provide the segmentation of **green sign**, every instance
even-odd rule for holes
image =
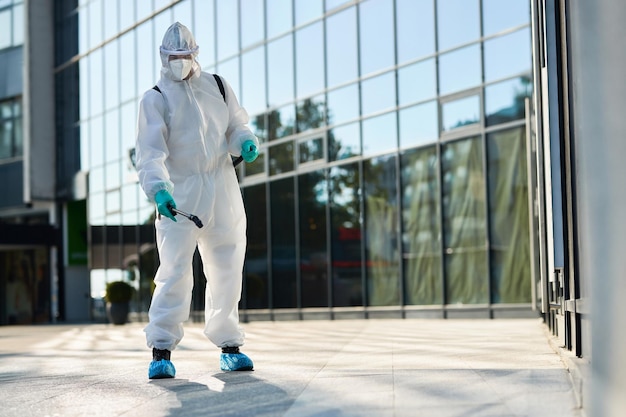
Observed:
[[[68,265],[75,266],[87,265],[88,261],[87,223],[87,207],[86,200],[68,202],[67,207],[67,259]]]

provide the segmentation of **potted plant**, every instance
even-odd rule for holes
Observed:
[[[130,308],[130,301],[132,298],[134,293],[134,289],[131,285],[124,281],[114,281],[106,284],[106,291],[105,296],[107,316],[110,322],[117,325],[121,325],[127,322],[128,315]]]

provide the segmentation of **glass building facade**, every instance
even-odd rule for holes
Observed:
[[[133,163],[136,120],[139,100],[158,80],[160,68],[158,49],[165,29],[176,20],[191,28],[200,48],[199,61],[205,71],[217,73],[227,79],[250,116],[250,126],[261,141],[260,158],[237,168],[248,217],[248,245],[241,305],[243,317],[344,317],[496,315],[505,310],[531,311],[533,296],[531,239],[527,164],[528,98],[532,95],[530,8],[527,0],[254,0],[224,1],[202,0],[78,0],[74,8],[57,8],[57,19],[70,19],[78,38],[78,50],[57,64],[58,83],[65,71],[78,70],[79,116],[64,121],[63,130],[79,136],[81,169],[88,173],[87,218],[89,229],[89,266],[93,292],[112,279],[130,279],[138,289],[135,311],[145,313],[149,305],[152,279],[158,265],[152,224],[155,210],[139,187]],[[200,264],[196,258],[193,311],[203,310],[204,281]]]

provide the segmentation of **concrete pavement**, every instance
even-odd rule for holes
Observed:
[[[400,416],[531,416],[582,417],[566,365],[550,343],[550,336],[539,319],[454,320],[392,319],[387,320],[361,320],[262,322],[243,323],[248,339],[243,349],[256,363],[253,372],[222,373],[219,369],[219,350],[208,343],[199,324],[187,323],[185,338],[171,356],[178,372],[175,379],[150,381],[146,377],[151,354],[146,345],[141,323],[118,326],[105,324],[73,325],[0,326],[0,417],[143,416],[279,416],[283,417]]]

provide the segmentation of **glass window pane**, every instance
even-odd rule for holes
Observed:
[[[251,117],[249,126],[254,134],[256,135],[260,142],[260,143],[264,143],[268,141],[268,120],[269,114],[264,113]]]
[[[217,69],[220,76],[228,82],[241,104],[242,92],[240,83],[239,60],[239,56],[234,58],[220,64]],[[247,109],[249,114],[253,114]]]
[[[420,305],[443,304],[443,298],[441,264],[441,247],[439,181],[438,182],[439,168],[436,145],[423,148],[410,150],[401,155],[401,167],[402,223],[402,234],[404,273],[406,293],[406,303],[410,305]]]
[[[13,121],[7,121],[0,123],[0,159],[10,158],[13,157]]]
[[[296,57],[296,92],[299,97],[304,97],[324,89],[324,62],[323,23],[320,22],[301,29],[296,32],[296,47],[295,51]]]
[[[104,164],[104,147],[103,120],[102,115],[97,117],[93,118],[90,124],[90,135],[89,139],[91,144],[91,150],[90,161],[92,166],[100,166]]]
[[[217,42],[217,48],[218,60],[222,60],[232,55],[236,54],[239,50],[239,29],[237,24],[233,24],[233,22],[238,22],[238,2],[232,1],[222,1],[216,2],[217,26],[217,34],[216,38]]]
[[[485,103],[486,123],[488,126],[511,121],[525,118],[525,98],[531,96],[532,84],[532,80],[527,77],[522,77],[491,85],[485,88]]]
[[[80,7],[78,16],[79,32],[78,41],[79,43],[79,53],[85,53],[89,48],[89,16],[87,7]],[[0,24],[0,30],[6,26]]]
[[[333,300],[333,306],[341,307],[346,306],[363,306],[362,257],[362,235],[360,195],[359,183],[360,179],[358,163],[350,164],[331,168],[329,178],[329,189],[331,241]]]
[[[369,155],[383,153],[393,151],[397,149],[397,134],[396,111],[379,116],[363,120],[363,155]]]
[[[363,163],[364,202],[365,210],[365,228],[367,235],[365,240],[366,258],[366,271],[368,287],[368,305],[377,306],[387,306],[400,304],[400,272],[399,268],[400,256],[398,226],[397,221],[398,215],[396,158],[392,156],[387,156],[372,159]]]
[[[158,79],[156,75],[162,66],[158,51],[162,38],[164,32],[157,35],[158,40],[155,40],[152,35],[152,21],[148,21],[140,26],[136,29],[136,39],[138,47],[136,51],[137,73],[137,96],[142,96],[146,90],[151,89]]]
[[[102,22],[103,18],[103,6],[101,0],[93,0],[88,4],[89,16],[89,47],[92,48],[101,43],[104,38],[104,34]]]
[[[136,97],[135,93],[137,90],[135,83],[136,63],[135,40],[135,32],[132,31],[127,33],[120,38],[120,58],[123,65],[123,69],[120,73],[120,82],[121,102],[125,102],[131,98]],[[80,62],[84,61],[83,58]]]
[[[396,0],[396,22],[397,28],[396,33],[397,39],[398,63],[400,63],[423,56],[435,53],[434,1],[430,0]],[[415,41],[419,38],[419,42]]]
[[[398,79],[399,85],[398,90],[399,98],[399,105],[403,105],[432,98],[436,96],[436,70],[435,59],[430,59],[398,69]]]
[[[113,37],[119,32],[118,19],[118,1],[107,1],[103,3],[104,11],[104,39],[108,39]]]
[[[119,160],[111,162],[105,165],[105,188],[108,190],[119,188],[121,184],[121,160],[117,159]]]
[[[485,303],[489,302],[488,285],[488,275],[486,249],[485,198],[485,181],[483,173],[482,146],[480,137],[476,137],[442,145],[442,155],[443,235],[445,251],[444,259],[446,286],[446,304],[468,303],[466,304]]]
[[[194,16],[193,31],[199,50],[199,60],[204,67],[213,66],[216,60],[215,53],[215,42],[214,12],[214,1],[195,0],[194,5]]]
[[[325,0],[326,11],[332,10],[333,9],[341,5],[346,3],[351,0]]]
[[[121,208],[121,204],[120,191],[118,190],[113,190],[106,193],[106,213],[112,213],[119,212]]]
[[[361,62],[361,76],[380,69],[393,66],[395,62],[393,4],[393,0],[370,0],[365,2],[361,2],[359,6],[359,22]]]
[[[292,22],[293,17],[292,6],[292,0],[267,0],[267,34],[268,38],[274,37],[291,29],[293,25]]]
[[[135,2],[132,0],[130,1],[123,1],[119,2],[119,16],[120,22],[119,27],[121,31],[133,25],[135,21]]]
[[[287,178],[276,181],[270,182],[271,250],[273,308],[288,308],[297,306],[297,274],[296,259],[295,203],[294,182],[293,178]]]
[[[509,0],[505,1],[499,0],[482,0],[483,4],[482,8],[483,14],[484,37],[509,28],[529,23],[530,19],[530,2],[526,0]]]
[[[361,154],[361,145],[359,125],[358,122],[331,129],[328,133],[329,149],[329,160],[332,161],[348,158],[353,156],[357,156]]]
[[[476,44],[452,52],[441,55],[439,61],[439,71],[440,93],[442,95],[458,91],[477,86],[481,83],[481,56],[480,45]]]
[[[322,160],[324,157],[324,150],[323,146],[324,142],[324,137],[319,137],[317,138],[307,139],[299,142],[298,147],[298,160],[299,164],[316,161]]]
[[[293,105],[289,105],[271,112],[269,116],[269,139],[270,141],[295,134],[295,111]]]
[[[352,84],[332,91],[328,93],[328,124],[337,124],[357,118],[359,115],[359,93],[358,84]]]
[[[531,301],[530,258],[530,245],[526,151],[526,135],[525,128],[519,127],[513,129],[492,133],[487,136],[489,181],[490,235],[490,253],[492,285],[492,303],[527,303]]]
[[[372,113],[395,107],[396,103],[396,99],[395,72],[387,72],[389,73],[362,81],[361,86],[362,102],[361,100],[362,110],[362,115],[366,115]]]
[[[298,176],[299,231],[300,255],[301,289],[302,298],[301,303],[302,307],[323,307],[328,306],[328,275],[327,270],[328,262],[326,214],[326,209],[328,202],[328,190],[324,169]]]
[[[23,136],[23,124],[21,118],[16,118],[14,121],[14,156],[18,157],[23,156],[24,145]]]
[[[240,103],[245,107],[249,114],[254,114],[264,112],[266,108],[266,100],[265,93],[266,93],[265,60],[264,47],[258,47],[249,51],[242,55],[242,91],[239,97]]]
[[[25,29],[24,26],[24,9],[22,4],[13,6],[13,46],[23,45],[24,40]]]
[[[292,140],[283,144],[273,146],[268,148],[269,162],[269,167],[270,175],[274,175],[292,171],[294,168],[294,144]]]
[[[104,82],[104,86],[106,93],[104,96],[105,100],[105,109],[109,109],[115,106],[119,105],[120,100],[119,95],[120,97],[119,57],[118,39],[110,42],[104,46],[104,59],[106,63],[106,68]]]
[[[311,129],[316,129],[325,125],[325,108],[324,95],[319,96],[310,99],[307,99],[297,105],[297,132],[304,132]]]
[[[105,161],[107,162],[115,160],[119,160],[122,156],[121,147],[121,141],[119,131],[120,123],[119,110],[113,110],[105,114],[105,123],[104,127],[106,131],[104,136],[107,138],[104,142],[105,152]]]
[[[12,44],[12,34],[11,13],[11,9],[7,9],[0,12],[0,49],[9,48]]]
[[[477,40],[480,36],[480,23],[479,0],[437,0],[438,48],[441,51],[462,44]]]
[[[122,139],[122,151],[125,155],[127,151],[135,146],[136,135],[135,133],[137,121],[137,115],[138,107],[135,102],[129,102],[122,107],[121,110],[120,135]]]
[[[313,19],[321,17],[323,13],[323,0],[295,0],[294,4],[295,8],[295,22],[296,26],[300,25]]]
[[[105,212],[105,196],[104,192],[93,193],[91,191],[87,200],[89,208],[88,211],[89,219],[89,223],[92,225],[104,224],[103,223]]]
[[[354,79],[358,76],[357,53],[358,47],[356,32],[356,7],[351,7],[328,18],[326,27],[327,31],[326,45],[327,57],[328,87],[343,83]]]
[[[264,0],[247,0],[244,5],[240,8],[241,17],[242,47],[243,49],[255,43],[263,40],[264,36]]]
[[[442,104],[442,127],[443,131],[450,131],[462,127],[478,123],[480,120],[480,99],[478,95],[477,95]]]
[[[104,99],[103,92],[103,76],[102,49],[98,49],[90,54],[88,58],[90,62],[89,68],[90,72],[88,80],[89,80],[90,110],[92,116],[94,115],[101,114],[103,110],[103,103]]]
[[[246,209],[248,223],[247,232],[247,242],[244,272],[244,290],[243,294],[245,308],[251,309],[268,308],[269,296],[268,268],[267,221],[266,196],[266,183],[250,187],[246,187],[243,191],[244,201]]]
[[[400,147],[403,148],[420,145],[431,142],[437,141],[439,132],[438,127],[438,115],[437,104],[434,100],[430,102],[404,109],[399,112],[399,121],[400,131],[399,133]]]
[[[290,34],[274,41],[268,44],[268,101],[270,106],[280,105],[293,100],[294,96],[293,51],[293,36]]]
[[[82,122],[80,125],[80,165],[83,170],[89,171],[93,165],[91,163],[90,157],[91,153],[90,128],[90,122]]]
[[[485,41],[484,46],[485,76],[485,81],[487,82],[517,74],[525,72],[531,73],[531,42],[530,29],[524,29],[510,34]]]
[[[92,168],[89,172],[89,189],[90,197],[94,193],[96,193],[104,190],[105,185],[104,182],[104,167],[102,166]]]

